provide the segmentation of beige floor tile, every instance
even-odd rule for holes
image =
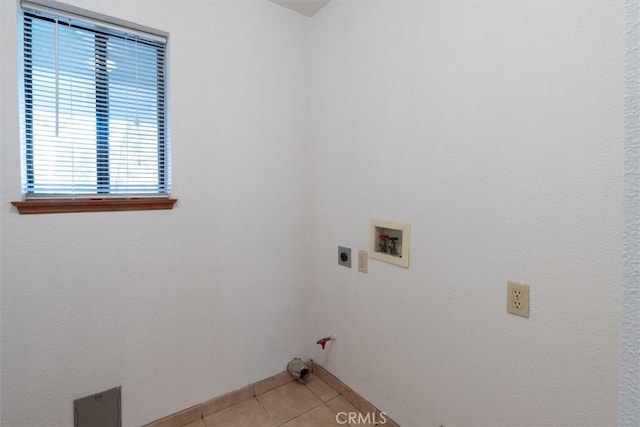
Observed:
[[[188,424],[182,427],[206,427],[206,426],[203,420],[201,419],[194,422]]]
[[[369,419],[365,418],[367,414],[363,414],[361,418],[357,418],[357,415],[361,413],[351,404],[341,396],[338,396],[326,402],[326,405],[332,409],[339,417],[339,421],[343,423],[348,422],[350,419],[358,421],[352,425],[365,426],[375,426],[374,421],[381,421],[382,419],[377,413],[375,420],[373,414],[369,415]]]
[[[324,402],[337,396],[338,392],[330,387],[325,382],[315,375],[311,374],[307,380],[305,385]]]
[[[196,405],[192,407],[171,415],[148,425],[144,427],[179,427],[187,425],[196,421],[202,419],[202,405]]]
[[[358,410],[341,396],[337,396],[327,401],[326,404],[335,412],[353,412]]]
[[[313,408],[322,404],[322,401],[304,385],[297,382],[291,382],[268,392],[255,397],[264,407],[274,421],[278,424],[282,423],[306,412]]]
[[[207,427],[245,427],[249,426],[256,427],[270,427],[275,425],[272,421],[269,415],[254,397],[245,401],[208,416],[204,420]]]
[[[340,393],[341,392],[340,387],[341,383],[335,376],[328,372],[325,368],[318,364],[314,362],[313,367],[313,373],[318,377],[324,381],[328,386]]]
[[[293,381],[293,377],[287,372],[285,371],[280,373],[266,379],[259,381],[254,384],[254,393],[256,396],[265,393],[283,385]]]
[[[339,426],[344,425],[337,422],[335,413],[325,405],[321,405],[297,417],[282,425],[284,427],[322,427]]]
[[[243,387],[243,388],[226,394],[210,400],[202,404],[202,414],[203,418],[249,399],[254,396],[254,385]]]
[[[370,413],[372,414],[377,412],[377,409],[359,394],[351,389],[347,387],[346,393],[345,393],[344,397],[362,413],[365,414]]]

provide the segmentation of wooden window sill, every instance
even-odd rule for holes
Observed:
[[[166,198],[107,198],[105,199],[34,199],[26,201],[15,201],[10,204],[16,206],[20,214],[46,214],[59,213],[92,212],[129,211],[150,210],[171,210],[178,199]]]

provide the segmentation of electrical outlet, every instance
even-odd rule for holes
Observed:
[[[507,312],[516,315],[529,318],[530,285],[529,284],[510,281],[507,282]]]
[[[350,248],[342,247],[338,247],[338,261],[339,265],[351,268],[351,250]]]
[[[368,271],[368,252],[363,250],[359,250],[358,255],[358,270],[363,273],[367,273]]]

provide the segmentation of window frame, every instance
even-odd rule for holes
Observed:
[[[163,90],[157,92],[159,111],[162,110],[162,120],[158,120],[158,164],[158,193],[127,195],[109,192],[110,183],[109,156],[100,148],[109,145],[108,126],[108,101],[106,111],[101,111],[100,106],[96,103],[96,194],[68,195],[64,194],[40,195],[28,192],[35,187],[34,176],[33,150],[25,149],[22,156],[23,168],[23,200],[11,202],[21,214],[79,212],[119,211],[172,209],[177,200],[170,195],[170,175],[171,171],[169,139],[167,130],[168,120],[167,92],[168,88],[168,33],[127,21],[51,0],[21,0],[20,13],[21,26],[25,25],[25,16],[32,15],[31,19],[41,19],[33,12],[42,11],[53,16],[68,17],[101,28],[115,28],[136,34],[164,39],[164,56],[157,59],[163,63],[158,68],[158,85],[163,84]],[[33,117],[27,109],[33,109],[32,73],[29,69],[27,56],[32,54],[26,49],[27,39],[24,29],[21,34],[22,64],[21,83],[24,89],[22,101],[22,128],[24,149],[33,143]],[[101,90],[101,96],[108,95],[108,85],[96,82],[96,93]],[[103,72],[107,73],[107,63],[104,59]],[[98,41],[101,37],[96,37],[96,49]],[[104,36],[105,45],[108,36]]]

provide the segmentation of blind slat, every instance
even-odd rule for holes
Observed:
[[[164,38],[141,36],[139,32],[116,27],[96,25],[95,19],[84,22],[76,13],[71,17],[65,14],[57,15],[49,10],[33,9],[23,6],[23,42],[25,106],[26,172],[25,191],[28,197],[68,196],[72,197],[149,195],[160,196],[170,194],[168,155],[168,143],[165,138],[165,47]]]

